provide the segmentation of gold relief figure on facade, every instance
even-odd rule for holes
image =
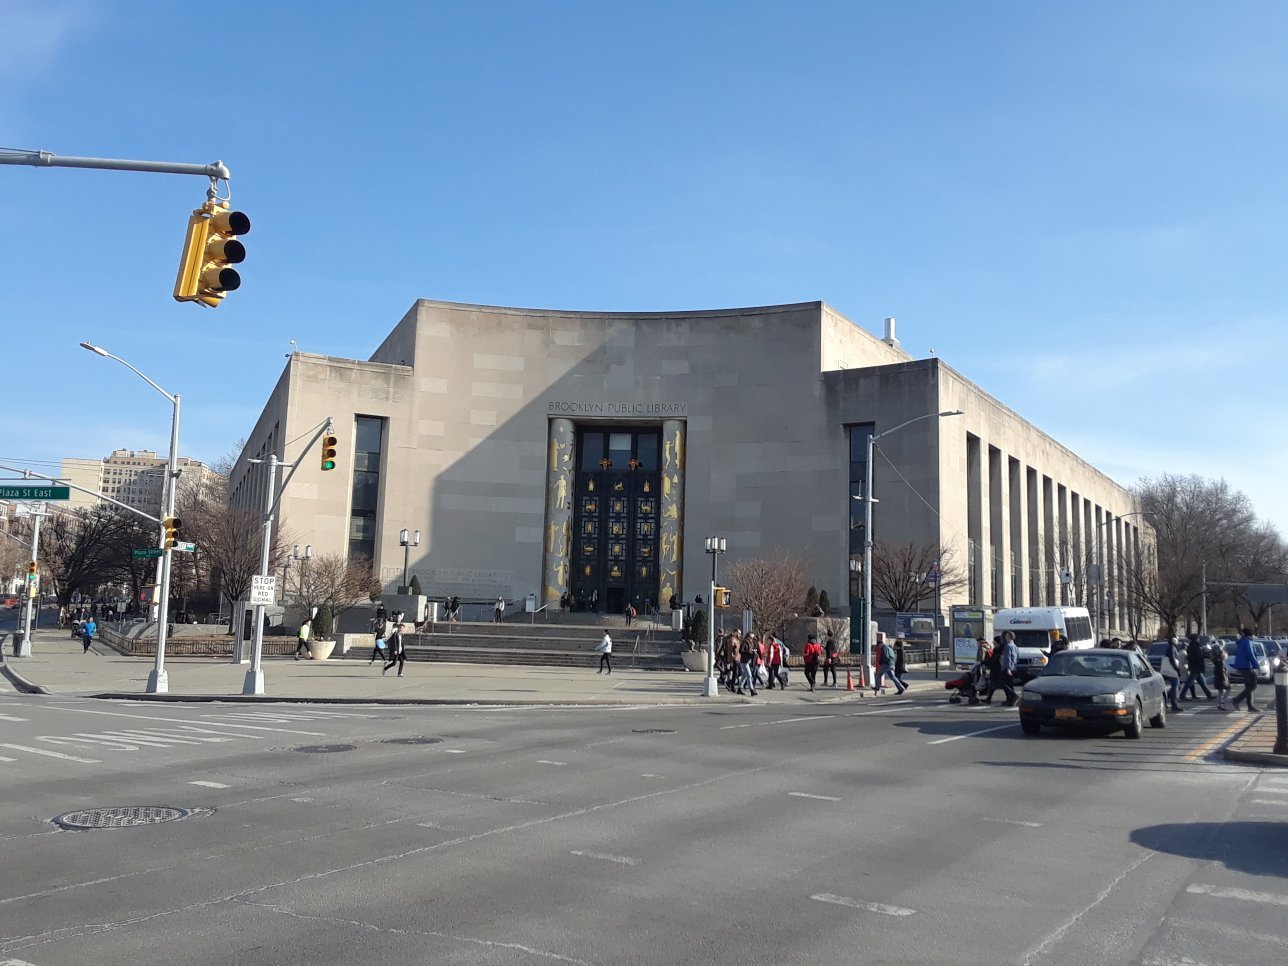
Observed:
[[[583,534],[594,536],[595,532],[595,521],[591,520],[585,520],[583,527]]]
[[[615,563],[611,566],[609,574],[611,578],[622,578],[622,571],[620,565]]]
[[[568,489],[568,485],[566,477],[560,476],[555,484],[555,505],[556,509],[565,509],[567,505]]]
[[[592,478],[588,478],[586,482],[586,488],[588,492],[594,492],[596,488],[595,480]]]
[[[592,567],[590,564],[586,564],[583,569],[583,573],[585,577],[590,577],[592,574]]]
[[[665,502],[671,497],[671,481],[667,476],[663,475],[662,480],[662,493],[663,501]]]
[[[650,558],[652,555],[652,546],[647,544],[638,548],[638,554],[640,558]]]
[[[551,552],[557,552],[556,545],[557,523],[553,521],[547,525],[546,544],[547,549]]]
[[[661,555],[664,562],[668,564],[674,564],[677,560],[677,535],[671,531],[664,531],[661,536]]]
[[[669,439],[663,441],[663,466],[666,467],[670,466],[672,461],[672,445]]]
[[[584,542],[581,549],[582,554],[586,556],[593,555],[596,550],[596,545],[593,543],[588,543]]]
[[[561,560],[557,565],[555,569],[556,580],[558,585],[562,588],[567,586],[568,580],[568,564],[566,560]]]
[[[548,458],[548,465],[552,468],[556,467],[558,462],[558,444],[557,440],[552,438],[550,442]]]
[[[674,436],[674,446],[676,457],[676,465],[677,469],[683,469],[684,463],[683,452],[681,440],[681,430],[677,426]]]
[[[642,490],[645,494],[651,492],[651,481],[645,480],[642,486]]]
[[[624,510],[624,502],[620,499],[616,499],[612,501],[611,512],[621,514]]]
[[[622,523],[614,521],[611,525],[611,533],[615,536],[619,536],[623,533]]]
[[[653,523],[646,521],[642,521],[638,523],[640,535],[647,537],[652,535],[653,531]]]
[[[679,516],[678,507],[674,502],[667,505],[662,514],[663,519],[669,521],[679,521]]]
[[[648,565],[641,565],[639,568],[639,576],[642,578],[648,578],[650,574],[650,569]]]

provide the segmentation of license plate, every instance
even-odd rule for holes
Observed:
[[[1071,708],[1060,708],[1055,709],[1054,716],[1057,718],[1076,719],[1078,715],[1076,710]]]

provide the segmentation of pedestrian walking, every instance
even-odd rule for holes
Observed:
[[[823,650],[822,673],[822,684],[826,686],[830,672],[833,688],[837,688],[837,677],[836,670],[838,662],[838,647],[833,633],[829,631],[826,638]]]
[[[768,644],[768,678],[767,689],[772,690],[777,682],[781,690],[785,690],[786,682],[783,672],[786,663],[783,644],[776,638],[772,638]]]
[[[1180,682],[1180,661],[1176,638],[1172,637],[1167,642],[1160,660],[1160,672],[1166,680],[1167,688],[1166,697],[1170,710],[1175,713],[1182,713],[1183,709],[1179,704],[1177,699],[1178,689]]]
[[[742,694],[749,692],[751,696],[756,696],[755,683],[755,665],[757,653],[754,637],[749,633],[742,637],[739,654],[741,677],[737,693]]]
[[[888,642],[884,642],[879,645],[880,663],[874,678],[874,694],[882,691],[883,678],[888,676],[891,682],[896,689],[897,694],[902,695],[906,688],[896,672],[896,651]]]
[[[816,678],[820,661],[823,655],[823,649],[814,636],[810,635],[807,640],[802,653],[804,673],[811,692],[815,691]]]
[[[506,605],[504,598],[498,595],[494,608],[494,623],[501,624],[503,621],[504,612]]]
[[[97,627],[95,619],[91,615],[82,625],[81,629],[83,644],[83,653],[88,653],[90,649]]]
[[[1210,647],[1210,656],[1213,668],[1213,688],[1217,694],[1217,711],[1224,711],[1232,710],[1228,701],[1230,688],[1230,677],[1227,665],[1227,656],[1222,646],[1218,643],[1213,643]]]
[[[1000,688],[1006,696],[1005,706],[1013,706],[1018,699],[1013,684],[1013,677],[1018,659],[1014,633],[1007,630],[1002,636],[1001,641],[994,647],[989,666],[990,676],[987,692],[981,703],[991,703],[993,692]]]
[[[611,657],[613,643],[609,632],[606,630],[601,641],[595,650],[600,654],[600,664],[598,673],[605,673],[605,668],[608,675],[612,674]]]
[[[308,645],[311,635],[311,619],[306,619],[301,625],[297,633],[297,645],[293,660],[299,660],[302,652],[306,659],[309,655]]]
[[[1187,691],[1191,700],[1197,700],[1197,687],[1201,687],[1207,700],[1211,700],[1213,696],[1207,685],[1204,674],[1206,662],[1206,652],[1198,633],[1191,633],[1186,648],[1186,655],[1188,663],[1188,674],[1179,691],[1179,699],[1185,699]]]
[[[383,665],[386,661],[387,649],[386,639],[389,632],[389,622],[382,614],[378,612],[377,619],[373,620],[374,647],[369,662],[369,666],[373,665],[378,658]]]
[[[1248,712],[1257,712],[1261,710],[1253,704],[1253,695],[1257,686],[1257,675],[1259,668],[1251,642],[1252,632],[1250,628],[1244,627],[1236,644],[1233,666],[1243,685],[1243,690],[1233,697],[1232,706],[1237,709],[1245,699]]]
[[[632,603],[628,602],[625,605],[624,610],[625,626],[630,627],[633,620],[637,613],[635,608]]]
[[[907,685],[905,677],[907,673],[906,657],[905,652],[905,643],[901,640],[897,640],[894,647],[894,673],[896,680],[907,690]]]
[[[386,674],[388,670],[397,665],[398,669],[397,676],[401,678],[404,674],[405,660],[405,646],[403,640],[403,634],[404,626],[396,615],[395,620],[385,642],[389,653],[389,659],[382,669],[382,675]]]

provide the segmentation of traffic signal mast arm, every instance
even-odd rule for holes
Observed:
[[[332,419],[328,417],[322,425],[314,434],[295,461],[290,465],[290,470],[285,475],[268,511],[268,515],[275,514],[279,502],[287,486],[294,474],[313,447],[325,435],[330,435],[334,433]],[[251,462],[260,462],[252,460]]]
[[[26,151],[5,148],[0,150],[0,164],[26,165],[44,167],[65,167],[206,176],[213,180],[229,181],[232,176],[223,161],[203,164],[61,156],[45,151]]]
[[[46,476],[27,469],[0,464],[0,470],[4,470],[22,473],[24,479],[34,478],[56,483],[61,486],[67,486],[78,491],[94,496],[154,523],[160,524],[161,518],[151,515],[132,506],[118,501],[99,492],[56,477]]]

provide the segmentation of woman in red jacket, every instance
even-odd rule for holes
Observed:
[[[804,671],[811,692],[815,690],[815,681],[819,664],[823,651],[815,637],[811,635],[807,640],[803,651]]]

